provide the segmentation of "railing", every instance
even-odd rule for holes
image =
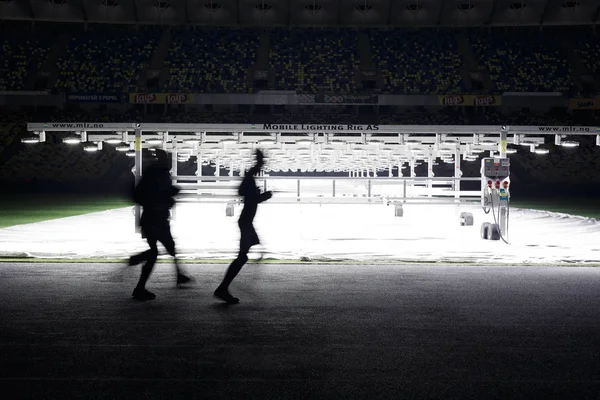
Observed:
[[[275,193],[269,203],[361,204],[366,203],[385,203],[389,204],[408,203],[445,204],[450,203],[477,202],[481,200],[481,190],[469,191],[460,189],[461,182],[481,182],[479,177],[400,177],[338,177],[256,176],[256,183],[264,191],[269,190]],[[173,182],[181,188],[178,201],[194,201],[218,203],[241,202],[241,197],[236,193],[242,177],[218,176],[173,176]]]

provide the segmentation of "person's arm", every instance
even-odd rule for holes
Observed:
[[[272,193],[271,191],[267,191],[258,195],[258,203],[261,203],[268,200],[272,197]]]

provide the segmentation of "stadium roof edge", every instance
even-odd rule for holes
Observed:
[[[131,24],[234,26],[349,26],[362,27],[386,26],[411,27],[444,26],[452,27],[566,25],[596,24],[600,14],[600,2],[593,0],[463,0],[366,0],[358,2],[354,0],[315,0],[308,2],[300,0],[79,0],[8,0],[0,3],[0,19],[4,20]]]

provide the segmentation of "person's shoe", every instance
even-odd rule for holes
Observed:
[[[140,255],[134,255],[129,258],[128,263],[129,266],[133,266],[141,263]]]
[[[178,274],[177,279],[177,285],[193,282],[193,279],[187,276],[182,274]]]
[[[148,300],[152,300],[156,298],[155,294],[150,292],[144,288],[135,288],[132,294],[132,297],[137,300],[144,301]]]
[[[218,289],[214,292],[214,296],[224,301],[228,304],[237,304],[241,301],[237,298],[231,295],[227,290],[222,290]]]

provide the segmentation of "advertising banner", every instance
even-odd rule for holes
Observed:
[[[250,132],[254,131],[275,133],[282,132],[317,133],[325,132],[342,133],[367,133],[416,134],[444,133],[449,134],[484,134],[499,135],[501,130],[507,128],[499,125],[377,125],[355,124],[322,124],[300,123],[296,124],[284,123],[242,124],[197,124],[175,123],[118,123],[66,122],[50,122],[46,123],[27,123],[27,131],[102,131],[106,132],[127,131],[132,131],[137,128],[145,132],[160,132],[164,131],[183,132]],[[556,134],[595,135],[600,134],[600,127],[592,126],[509,126],[509,135],[518,134],[533,135]]]
[[[600,98],[585,99],[581,98],[577,98],[573,99],[570,99],[569,106],[569,110],[600,110]]]
[[[131,104],[192,104],[194,100],[194,95],[186,93],[132,93],[129,98]]]
[[[502,96],[486,95],[443,95],[438,97],[440,105],[445,106],[475,106],[479,107],[498,106],[502,105]]]
[[[378,95],[337,95],[319,94],[315,96],[315,103],[326,104],[378,104]]]
[[[128,96],[124,92],[119,94],[66,94],[66,101],[70,103],[123,103],[128,101]]]
[[[301,104],[314,104],[315,102],[315,95],[313,94],[299,94],[301,95],[297,95],[298,101]]]

